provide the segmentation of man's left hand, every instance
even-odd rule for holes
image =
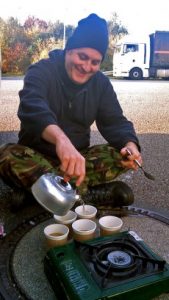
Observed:
[[[140,153],[136,144],[132,142],[128,142],[125,146],[125,147],[122,148],[120,152],[121,154],[124,158],[125,159],[121,161],[123,167],[130,169],[137,170],[138,168],[137,164],[133,161],[135,160],[139,160],[138,161],[142,166],[142,158]],[[127,152],[127,148],[130,152],[131,154],[130,156]]]

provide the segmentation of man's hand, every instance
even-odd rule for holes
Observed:
[[[83,181],[86,175],[85,158],[78,152],[69,139],[61,129],[59,126],[55,125],[48,125],[44,130],[42,133],[42,138],[56,146],[56,153],[61,163],[60,168],[63,172],[64,174],[63,176],[65,181],[68,181],[73,177],[77,178],[76,183],[78,187]]]
[[[140,153],[136,144],[132,142],[128,142],[125,146],[125,147],[122,148],[120,152],[121,154],[124,158],[121,163],[122,163],[122,166],[126,168],[131,169],[137,170],[138,168],[137,164],[134,161],[135,159],[139,161],[140,164],[142,164],[142,158]],[[131,155],[130,156],[127,152],[127,150],[128,148],[131,153]]]
[[[86,168],[85,167],[85,159],[75,148],[67,137],[66,137],[59,140],[57,141],[56,146],[56,152],[59,158],[61,163],[60,168],[62,172],[63,170],[64,175],[64,179],[65,181],[69,181],[71,177],[77,177],[76,184],[76,186],[79,186],[83,181],[85,177]]]

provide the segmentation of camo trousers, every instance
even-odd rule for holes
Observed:
[[[11,186],[22,188],[29,191],[33,183],[42,175],[46,173],[51,172],[61,176],[63,175],[60,170],[59,165],[59,160],[47,157],[36,151],[28,147],[22,145],[16,144],[6,144],[0,146],[0,175],[4,182]],[[110,182],[118,176],[126,171],[120,164],[122,158],[120,154],[116,149],[106,144],[92,146],[92,147],[80,152],[85,157],[86,161],[86,175],[85,179],[83,183],[78,189],[81,194],[86,192],[88,186],[93,186],[102,183]],[[74,185],[75,179],[73,179],[69,182]]]

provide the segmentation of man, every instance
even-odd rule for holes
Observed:
[[[0,175],[9,184],[29,190],[38,177],[47,172],[53,172],[63,176],[65,180],[75,184],[86,201],[93,203],[97,206],[102,205],[120,206],[129,205],[135,200],[132,191],[124,182],[111,181],[128,169],[138,169],[133,160],[136,159],[142,164],[142,159],[139,151],[140,147],[132,123],[125,118],[109,79],[100,72],[100,65],[104,58],[108,44],[108,33],[106,21],[95,14],[91,14],[87,18],[80,20],[73,34],[68,40],[64,51],[60,50],[55,50],[50,53],[48,59],[41,60],[37,63],[30,66],[24,80],[24,88],[19,92],[20,102],[18,113],[21,123],[21,129],[19,133],[19,140],[17,145],[2,145],[0,153]],[[90,146],[90,127],[95,120],[98,129],[109,144]],[[130,157],[127,153],[128,148],[131,153]]]

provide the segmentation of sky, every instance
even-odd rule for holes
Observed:
[[[77,21],[93,12],[106,19],[107,21],[111,19],[112,13],[117,12],[119,22],[127,28],[130,34],[140,36],[145,36],[157,30],[162,30],[169,31],[169,0],[162,0],[158,1],[152,0],[102,0],[104,1],[98,0],[97,1],[91,0],[48,0],[44,1],[32,0],[0,0],[0,17],[5,20],[9,17],[15,17],[23,24],[28,16],[33,16],[48,21],[56,22],[58,19],[66,24],[77,25]]]

